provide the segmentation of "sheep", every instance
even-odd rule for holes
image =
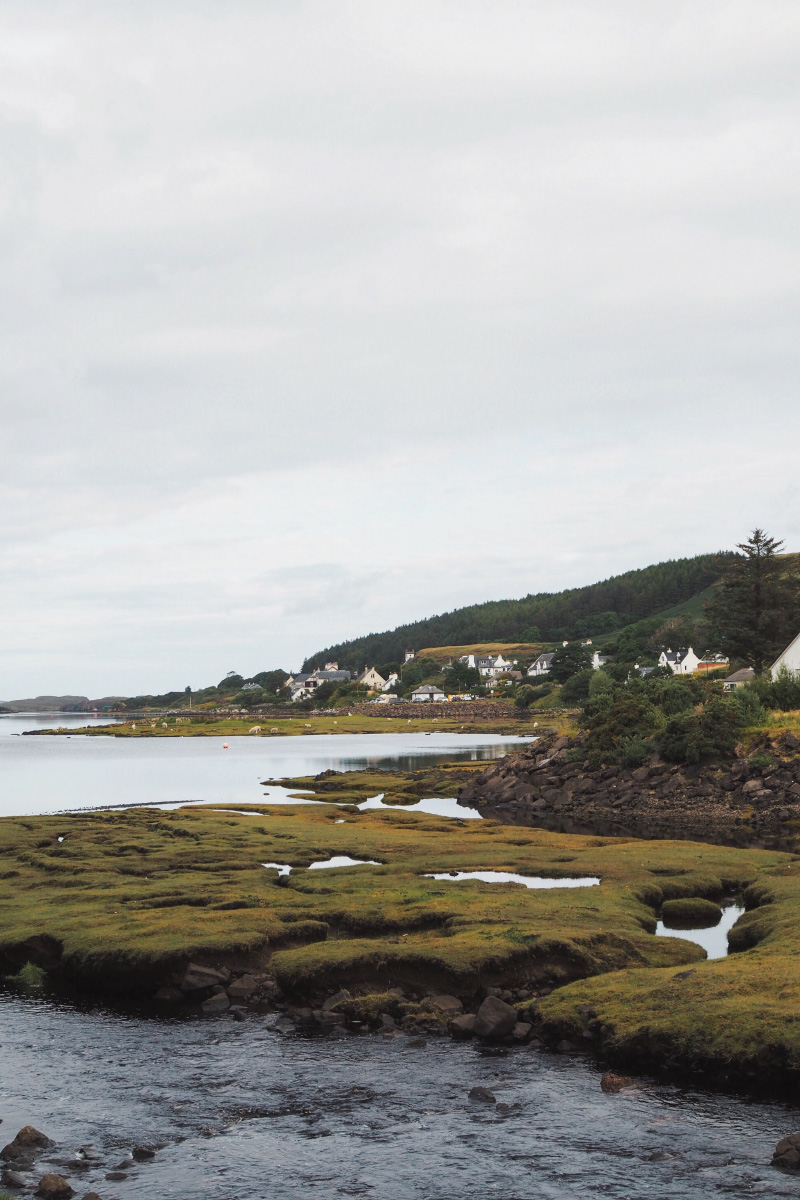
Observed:
[[[261,725],[256,725],[249,729],[249,734],[261,734]]]

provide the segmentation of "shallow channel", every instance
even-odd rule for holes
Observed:
[[[786,1108],[650,1082],[614,1096],[600,1091],[600,1071],[580,1057],[552,1054],[525,1047],[489,1050],[444,1039],[383,1039],[380,1035],[280,1036],[262,1019],[140,1019],[96,1009],[92,1012],[0,994],[0,1032],[6,1085],[0,1092],[0,1116],[9,1137],[28,1122],[59,1140],[54,1155],[80,1195],[94,1189],[106,1200],[183,1200],[204,1195],[219,1200],[327,1200],[334,1196],[376,1200],[680,1200],[797,1196],[797,1182],[768,1166],[774,1143],[797,1125],[797,1115]],[[155,1160],[130,1167],[124,1180],[109,1183],[104,1175],[123,1161],[133,1144],[159,1145]],[[80,1174],[69,1164],[75,1150],[92,1144],[100,1160]],[[488,1086],[510,1112],[466,1099],[474,1085]]]
[[[456,871],[428,874],[424,876],[440,881],[458,882],[464,880],[476,880],[491,883],[512,883],[519,884],[531,889],[574,888],[600,885],[600,877],[551,877],[529,876],[508,872],[489,870],[473,870],[471,871]]]
[[[656,930],[656,936],[675,937],[696,943],[706,950],[707,958],[712,959],[724,957],[728,955],[728,932],[745,911],[745,907],[735,904],[723,905],[721,919],[713,926],[696,929],[678,929],[665,926],[664,921],[659,919]]]

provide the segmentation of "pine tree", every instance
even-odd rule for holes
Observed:
[[[717,632],[718,643],[732,658],[744,660],[759,673],[776,658],[800,628],[800,581],[794,569],[779,555],[784,543],[774,539],[760,529],[755,529],[747,541],[736,547],[741,552],[727,562],[715,596],[705,607],[705,614]]]

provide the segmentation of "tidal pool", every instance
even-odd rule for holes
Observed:
[[[475,871],[456,871],[430,874],[426,873],[424,877],[445,881],[478,880],[491,883],[516,883],[532,889],[545,888],[569,888],[595,886],[600,884],[600,877],[569,877],[554,878],[524,875],[508,872],[489,870],[479,870]]]
[[[728,945],[727,936],[728,932],[745,911],[745,907],[735,904],[728,904],[723,907],[722,916],[716,925],[698,929],[677,929],[665,926],[663,921],[659,919],[656,930],[656,936],[675,937],[696,943],[705,949],[708,959],[724,958],[728,953]]]

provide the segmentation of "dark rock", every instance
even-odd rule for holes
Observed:
[[[96,1192],[85,1193],[81,1200],[102,1200]]]
[[[474,1032],[479,1037],[490,1040],[502,1038],[510,1034],[517,1022],[517,1013],[515,1009],[497,997],[489,995],[482,1003],[475,1017]]]
[[[635,1086],[635,1082],[632,1078],[611,1072],[606,1072],[601,1078],[600,1084],[603,1091],[607,1093],[617,1093],[626,1088]]]
[[[473,1086],[469,1093],[469,1099],[473,1101],[484,1102],[494,1104],[496,1103],[496,1098],[492,1091],[488,1088],[483,1086]]]
[[[231,1006],[229,1010],[230,1016],[236,1021],[242,1022],[246,1020],[246,1012],[241,1007],[235,1006]]]
[[[155,1158],[156,1151],[153,1148],[139,1145],[135,1145],[132,1149],[131,1153],[134,1160],[138,1162],[142,1162],[149,1161]]]
[[[32,1126],[24,1126],[17,1134],[13,1140],[0,1150],[0,1158],[6,1161],[23,1162],[32,1160],[38,1152],[52,1145],[53,1141]]]
[[[41,1178],[35,1194],[45,1200],[70,1200],[76,1193],[64,1176],[54,1173],[48,1173]]]
[[[230,1006],[230,1002],[224,991],[211,996],[202,1003],[201,1008],[205,1015],[216,1015],[224,1012],[228,1010]]]
[[[795,1171],[800,1170],[800,1132],[796,1132],[777,1142],[772,1159],[772,1165],[781,1168]]]
[[[163,1003],[179,1003],[183,998],[183,994],[180,989],[170,986],[163,986],[157,990],[153,997],[156,1002]]]
[[[4,1188],[21,1189],[26,1186],[26,1182],[23,1176],[17,1172],[5,1167],[0,1176],[0,1183]]]
[[[511,1032],[512,1039],[517,1042],[525,1042],[529,1036],[533,1027],[531,1023],[517,1021],[514,1026]]]
[[[105,1175],[105,1179],[109,1181],[125,1181],[129,1176],[123,1171],[114,1170],[114,1171],[109,1172]]]
[[[570,1041],[563,1039],[556,1045],[556,1050],[560,1053],[568,1053],[574,1049],[573,1045]]]
[[[511,1105],[503,1102],[498,1102],[496,1105],[496,1112],[501,1116],[505,1116],[510,1114],[512,1110]]]
[[[325,1000],[322,1006],[322,1012],[328,1012],[335,1007],[338,1003],[351,998],[350,993],[346,990],[341,990]]]
[[[257,980],[251,974],[245,974],[239,979],[228,985],[227,991],[228,995],[231,1000],[248,1000],[256,990],[257,986]]]
[[[455,1037],[470,1037],[474,1035],[476,1018],[473,1013],[459,1015],[451,1020],[448,1027],[451,1034]]]
[[[396,1023],[393,1017],[388,1013],[383,1012],[380,1015],[381,1028],[389,1030],[396,1028]]]
[[[210,989],[217,985],[225,985],[228,977],[225,973],[214,969],[200,966],[196,964],[190,964],[186,969],[180,988],[182,992],[190,992]]]
[[[421,1037],[411,1039],[407,1043],[408,1048],[423,1048],[427,1046],[427,1040]]]
[[[461,1001],[454,996],[446,994],[441,994],[430,997],[428,1003],[433,1007],[447,1014],[456,1014],[461,1012],[463,1008]]]

